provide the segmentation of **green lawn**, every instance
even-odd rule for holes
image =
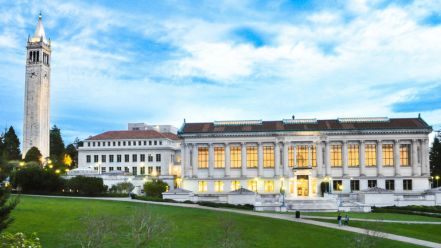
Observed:
[[[67,247],[73,242],[72,233],[80,232],[85,229],[84,223],[80,222],[78,218],[84,215],[104,215],[113,216],[117,228],[115,232],[119,237],[112,243],[114,247],[133,247],[130,239],[127,235],[128,226],[127,219],[137,208],[148,208],[154,214],[171,222],[174,227],[169,233],[173,243],[170,247],[217,247],[222,229],[219,224],[220,220],[230,219],[236,223],[236,233],[240,233],[241,247],[353,247],[353,242],[360,235],[347,232],[287,221],[266,218],[204,210],[183,208],[167,206],[150,205],[139,203],[103,201],[96,200],[64,199],[22,196],[19,204],[13,212],[14,222],[7,230],[11,232],[23,232],[27,234],[37,232],[44,247]],[[383,239],[377,239],[376,246],[381,247],[415,247],[409,244]]]
[[[353,212],[349,212],[346,214],[348,214],[350,218],[372,219],[387,220],[393,220],[416,221],[424,221],[441,222],[441,218],[426,216],[415,215],[411,215],[395,213],[365,213]],[[334,212],[303,212],[300,214],[310,216],[322,216],[333,217],[337,218],[338,213]],[[346,213],[342,212],[343,217]]]
[[[396,223],[373,222],[359,221],[350,221],[350,226],[364,228],[372,230],[378,231],[410,237],[425,240],[434,242],[441,243],[441,237],[440,233],[441,225],[433,224],[418,224]],[[333,223],[336,224],[336,220],[314,219],[318,221]]]

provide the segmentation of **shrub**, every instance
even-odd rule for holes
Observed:
[[[24,160],[27,162],[35,162],[40,164],[41,162],[42,155],[38,148],[36,147],[31,147],[26,154]]]
[[[162,193],[165,192],[166,192],[168,185],[164,182],[162,180],[154,179],[154,180],[147,182],[144,185],[144,192],[145,192],[147,196],[154,197],[162,198]]]
[[[14,186],[20,188],[22,192],[29,193],[47,193],[56,192],[61,190],[64,184],[64,180],[57,174],[51,170],[45,169],[34,163],[30,163],[24,167],[18,169],[13,176],[12,183]]]
[[[18,233],[14,234],[6,232],[1,234],[0,235],[0,245],[1,247],[10,248],[22,247],[31,248],[42,248],[42,246],[39,239],[34,232],[30,237],[26,237],[26,235],[22,233]]]
[[[66,190],[75,194],[88,195],[88,196],[99,195],[105,193],[107,190],[107,186],[104,185],[103,180],[102,178],[90,177],[81,176],[77,176],[68,180],[66,184]]]
[[[129,182],[122,182],[112,186],[109,191],[113,193],[118,193],[127,194],[129,193],[135,188],[133,184]]]

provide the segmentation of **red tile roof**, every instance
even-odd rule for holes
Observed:
[[[102,140],[125,139],[164,139],[179,140],[178,136],[172,133],[162,133],[152,130],[131,130],[127,131],[125,130],[123,131],[110,131],[94,136],[90,137],[85,140]]]
[[[356,121],[352,122],[348,121],[340,121],[339,119],[325,120],[318,120],[312,123],[284,123],[284,121],[263,121],[259,124],[227,125],[217,125],[213,122],[199,123],[184,123],[184,127],[180,130],[180,134],[199,133],[224,133],[247,132],[258,132],[281,131],[327,131],[350,130],[382,130],[386,129],[390,130],[397,129],[424,129],[428,132],[431,132],[432,128],[423,120],[420,118],[392,118],[385,121]]]

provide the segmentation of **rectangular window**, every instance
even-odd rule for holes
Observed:
[[[119,140],[118,142],[118,146],[121,146],[121,142]]]
[[[145,175],[145,167],[141,167],[140,169],[140,173],[141,175]]]
[[[125,162],[129,162],[129,155],[127,154],[123,157],[125,157]]]
[[[341,145],[331,145],[331,166],[336,167],[341,167],[342,165],[342,152]]]
[[[343,187],[342,180],[333,180],[333,190],[336,191],[342,191],[343,189]]]
[[[208,168],[208,147],[198,147],[198,168]]]
[[[137,174],[137,167],[132,167],[132,173],[135,177]]]
[[[88,146],[89,148],[91,143],[91,142],[87,142]]]
[[[349,144],[348,147],[348,166],[353,167],[358,167],[360,163],[359,160],[359,145],[357,144]]]
[[[257,192],[257,180],[251,179],[253,180],[248,180],[248,190],[252,191]]]
[[[231,182],[231,191],[234,191],[240,189],[240,181],[235,180]]]
[[[140,157],[140,162],[145,162],[145,154],[141,154]]]
[[[232,168],[240,168],[241,166],[241,147],[239,146],[232,146],[230,149],[231,167]]]
[[[246,150],[247,154],[246,153],[247,161],[247,167],[250,168],[257,168],[258,164],[258,159],[257,146],[247,146]]]
[[[288,149],[288,166],[290,167],[294,167],[294,148],[293,146],[289,146]]]
[[[382,147],[382,158],[383,166],[393,166],[394,164],[393,149],[393,145],[391,144],[383,144]]]
[[[217,168],[224,168],[225,166],[225,151],[224,147],[214,147],[214,167]]]
[[[222,181],[215,181],[214,184],[215,192],[223,192],[224,184],[224,182]]]
[[[137,162],[137,154],[132,154],[132,162]]]
[[[129,173],[129,167],[125,167],[124,170],[126,173]]]
[[[376,144],[366,144],[365,147],[365,163],[366,167],[375,167],[377,163],[376,161],[377,159],[376,151],[377,147]]]
[[[404,179],[403,182],[403,190],[407,190],[408,191],[412,190],[412,180],[410,179]]]
[[[114,155],[109,155],[109,162],[112,163],[114,162]]]
[[[159,141],[159,145],[162,145],[162,141]]]
[[[109,167],[109,172],[114,170],[114,167]]]
[[[117,162],[122,162],[122,156],[121,155],[117,155]]]
[[[312,165],[314,167],[318,166],[317,165],[317,158],[316,145],[312,145],[311,148]]]
[[[156,166],[156,173],[158,176],[161,175],[161,166]]]
[[[123,146],[126,146],[126,141],[123,141]]]
[[[131,146],[131,141],[128,141],[128,146]]]
[[[206,181],[199,181],[198,184],[198,191],[201,192],[207,192],[208,189],[208,185]]]
[[[410,144],[401,144],[400,147],[400,165],[404,167],[410,166]]]
[[[98,155],[94,155],[94,161],[95,163],[99,162],[99,156]]]
[[[91,143],[93,144],[93,147],[95,147],[95,142]]]
[[[360,189],[360,181],[358,180],[351,180],[350,183],[351,191],[359,191]]]
[[[101,167],[101,173],[106,173],[106,167]]]
[[[101,162],[105,163],[106,161],[106,155],[101,155]]]
[[[146,146],[147,145],[147,141],[143,141],[143,145]]]
[[[368,180],[368,188],[372,188],[377,187],[377,180]]]
[[[274,156],[274,147],[272,146],[264,146],[263,149],[263,166],[266,168],[274,168],[275,163]]]
[[[157,145],[157,140],[155,140],[154,143],[154,145]]]
[[[296,162],[297,167],[308,167],[308,146],[304,145],[297,145],[296,148]]]
[[[386,190],[389,190],[394,191],[395,189],[395,180],[385,180],[385,186]]]
[[[148,162],[153,162],[153,156],[150,154],[148,154]]]
[[[87,163],[91,163],[91,155],[87,155],[86,157],[86,161]]]
[[[138,146],[141,146],[142,144],[142,142],[140,141],[138,141]]]
[[[153,172],[153,167],[149,166],[151,167],[148,167],[148,175],[151,175]]]
[[[161,154],[156,154],[156,162],[161,162]]]
[[[123,169],[121,167],[117,167],[117,170],[120,171]]]
[[[264,190],[266,193],[270,193],[274,192],[274,181],[272,180],[265,180],[264,183]]]

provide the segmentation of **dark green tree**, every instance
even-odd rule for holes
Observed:
[[[73,168],[77,167],[78,159],[78,153],[77,149],[74,144],[69,144],[66,148],[66,149],[65,153],[70,156],[70,157],[72,160],[72,164],[70,166]]]
[[[25,156],[24,160],[27,162],[36,162],[40,164],[41,162],[42,155],[38,148],[37,147],[33,147],[29,149]]]
[[[162,193],[166,191],[168,186],[167,183],[163,182],[162,180],[154,179],[153,180],[145,183],[144,186],[144,190],[147,196],[162,198]]]
[[[0,136],[0,161],[3,157],[4,147],[4,133],[1,133]]]
[[[61,131],[55,124],[50,131],[50,156],[52,160],[59,161],[63,161],[64,154],[65,152],[65,146],[61,135]]]
[[[13,127],[11,126],[8,130],[4,135],[3,144],[4,142],[3,149],[3,159],[7,161],[10,160],[20,160],[21,158],[20,146],[20,142],[17,136]]]
[[[18,197],[10,198],[11,193],[10,192],[10,187],[6,184],[1,183],[0,188],[0,232],[6,228],[14,220],[10,216],[11,211],[13,210],[18,203]],[[12,167],[1,158],[0,159],[0,181],[3,182],[10,176],[10,172],[12,171]]]
[[[435,138],[430,151],[430,165],[431,175],[435,177],[436,176],[440,176],[441,178],[441,145],[440,141],[441,137],[441,133],[438,133],[438,134]]]

